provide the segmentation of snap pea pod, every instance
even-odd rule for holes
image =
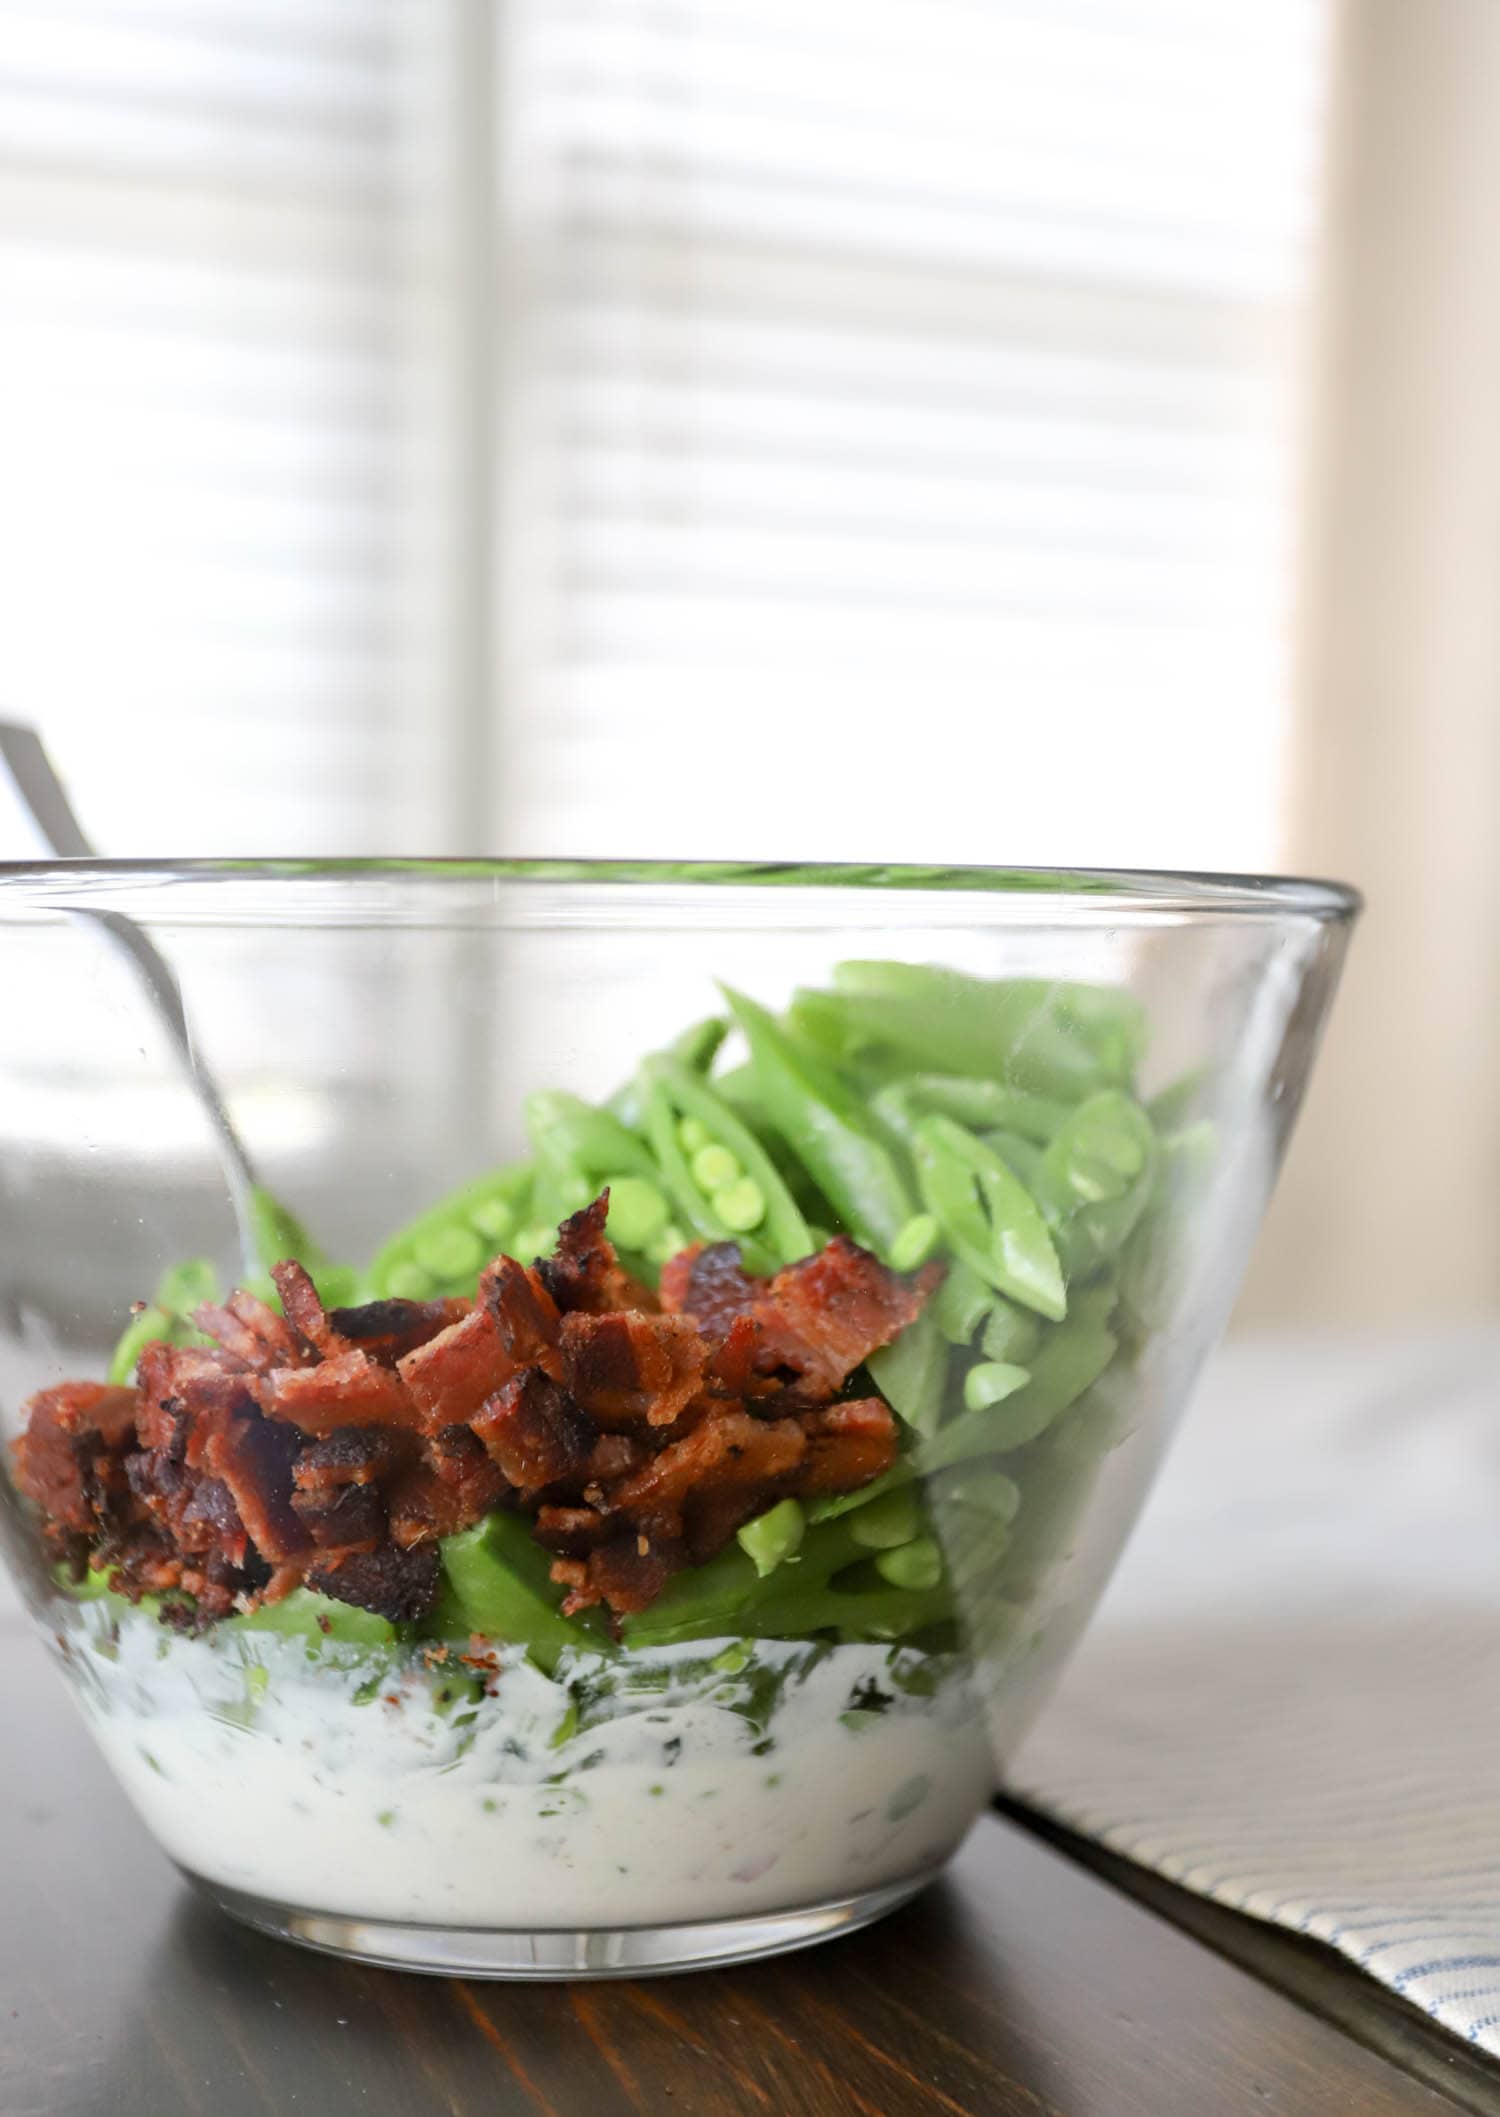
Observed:
[[[865,1367],[886,1401],[918,1434],[931,1434],[941,1417],[949,1351],[931,1314],[924,1312],[892,1342],[869,1357]]]
[[[879,1636],[899,1636],[934,1620],[946,1605],[945,1596],[882,1588],[860,1595],[852,1590],[841,1592],[833,1585],[836,1575],[869,1555],[853,1531],[853,1517],[843,1517],[808,1529],[794,1562],[761,1576],[753,1559],[735,1545],[694,1571],[677,1575],[647,1610],[622,1621],[626,1644],[644,1646],[720,1636],[794,1636],[811,1631],[855,1625],[873,1614],[881,1627]],[[910,1603],[890,1600],[891,1595],[912,1597]]]
[[[639,1137],[607,1109],[595,1107],[565,1091],[538,1091],[525,1098],[524,1108],[527,1133],[537,1157],[578,1172],[582,1177],[603,1179],[614,1173],[630,1173],[652,1178],[656,1172],[654,1161]]]
[[[1066,1314],[1067,1298],[1061,1268],[1048,1229],[1033,1199],[1005,1163],[972,1134],[952,1120],[936,1114],[923,1120],[916,1131],[915,1152],[918,1176],[925,1203],[939,1221],[958,1256],[989,1285],[1054,1321]]]
[[[693,1072],[707,1076],[729,1027],[723,1016],[710,1016],[693,1023],[665,1047],[666,1055],[679,1061]],[[638,1133],[644,1128],[645,1110],[643,1089],[638,1070],[607,1099],[604,1108],[621,1123]]]
[[[1029,1380],[1007,1408],[1016,1420],[1035,1421],[1038,1432],[1082,1397],[1102,1375],[1117,1351],[1120,1339],[1109,1323],[1119,1298],[1115,1289],[1108,1284],[1089,1288],[1076,1296],[1067,1323],[1049,1333],[1030,1363]]]
[[[565,1618],[560,1611],[561,1593],[550,1579],[550,1555],[532,1540],[528,1522],[513,1514],[494,1511],[473,1528],[443,1539],[440,1547],[444,1586],[434,1628],[454,1636],[480,1635],[488,1639],[522,1645],[538,1666],[551,1675],[563,1650],[569,1647],[602,1650],[609,1642],[596,1623]]]
[[[842,1222],[864,1246],[884,1253],[913,1216],[917,1206],[893,1156],[860,1105],[832,1071],[792,1041],[764,1008],[726,987],[726,998],[747,1042],[761,1100],[773,1125],[807,1170]]]
[[[1015,1408],[1030,1378],[1026,1369],[1011,1368],[1001,1373],[1000,1364],[995,1362],[988,1401],[968,1407],[923,1444],[915,1458],[919,1475],[928,1476],[973,1458],[1006,1453],[1035,1438],[1045,1427],[1052,1414]]]
[[[529,1210],[534,1174],[534,1164],[529,1160],[501,1167],[449,1194],[387,1240],[372,1262],[366,1275],[376,1297],[431,1298],[440,1295],[471,1293],[481,1267],[515,1238]]]
[[[997,1298],[994,1288],[961,1257],[949,1263],[946,1275],[929,1308],[937,1329],[950,1345],[966,1345],[971,1341]]]
[[[833,972],[836,995],[844,1004],[848,1036],[861,1035],[912,1054],[930,1070],[997,1078],[1012,1088],[1066,1102],[1076,1101],[1101,1086],[1128,1083],[1143,1034],[1140,1005],[1127,992],[1032,978],[989,982],[938,966],[859,961],[840,963]]]
[[[891,1085],[903,1092],[913,1106],[949,1116],[977,1131],[1002,1129],[1044,1146],[1069,1115],[1069,1104],[1010,1089],[993,1080],[958,1076],[927,1074],[904,1076]]]
[[[738,1241],[747,1270],[770,1271],[811,1253],[814,1246],[802,1212],[764,1147],[710,1086],[675,1059],[663,1055],[646,1061],[643,1070],[647,1135],[665,1184],[686,1224],[705,1241]],[[694,1120],[706,1136],[690,1161],[679,1131],[679,1119]],[[704,1159],[715,1151],[724,1159],[712,1166]]]
[[[1034,1142],[1019,1134],[997,1128],[980,1135],[984,1145],[1000,1158],[1035,1199],[1042,1185],[1042,1149]]]
[[[1220,1155],[1218,1129],[1210,1120],[1200,1119],[1159,1141],[1150,1199],[1121,1257],[1119,1274],[1122,1296],[1133,1314],[1147,1327],[1163,1323],[1169,1316],[1185,1261],[1187,1232],[1195,1225]]]
[[[1116,1090],[1106,1090],[1077,1106],[1042,1153],[1037,1187],[1070,1276],[1087,1276],[1114,1257],[1133,1233],[1151,1197],[1157,1153],[1156,1136],[1144,1111],[1133,1099]]]

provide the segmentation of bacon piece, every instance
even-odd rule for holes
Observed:
[[[737,1317],[749,1314],[767,1283],[750,1277],[743,1268],[737,1243],[722,1242],[706,1246],[690,1245],[669,1260],[661,1272],[660,1291],[662,1306],[669,1313],[690,1315],[701,1330],[716,1336],[726,1336]]]
[[[451,1535],[471,1526],[501,1501],[507,1491],[503,1475],[481,1450],[475,1450],[476,1459],[458,1479],[426,1462],[418,1462],[397,1476],[389,1488],[388,1505],[390,1533],[393,1543],[404,1549]]]
[[[890,1342],[915,1321],[942,1277],[942,1265],[928,1266],[913,1280],[903,1279],[845,1236],[834,1236],[822,1251],[782,1269],[756,1298],[752,1312],[763,1336],[762,1364],[791,1370],[802,1398],[829,1398],[871,1353]]]
[[[885,1401],[877,1398],[843,1401],[803,1416],[800,1422],[808,1442],[807,1453],[794,1481],[793,1491],[802,1496],[853,1492],[885,1473],[896,1461],[898,1440],[896,1423]]]
[[[279,1369],[260,1384],[260,1402],[268,1417],[314,1434],[328,1434],[345,1425],[364,1426],[375,1424],[415,1425],[415,1405],[397,1373],[379,1364],[356,1347],[307,1368]]]
[[[538,1510],[534,1527],[535,1539],[546,1547],[568,1557],[585,1557],[599,1546],[610,1534],[610,1528],[604,1517],[593,1507],[544,1504]]]
[[[697,1488],[761,1490],[796,1469],[807,1451],[807,1439],[796,1419],[759,1420],[742,1409],[723,1409],[683,1438],[671,1442],[629,1478],[616,1485],[608,1494],[610,1510],[640,1520],[659,1519],[683,1512]]]
[[[272,1266],[271,1276],[280,1297],[285,1318],[306,1343],[324,1356],[343,1349],[336,1341],[336,1337],[313,1281],[303,1265],[295,1260],[287,1259]]]
[[[387,1524],[386,1505],[377,1487],[353,1484],[317,1491],[292,1490],[291,1505],[315,1544],[328,1550],[374,1549],[384,1538]]]
[[[32,1397],[26,1408],[28,1425],[14,1447],[18,1488],[63,1530],[86,1536],[94,1534],[108,1521],[125,1489],[123,1464],[126,1451],[135,1438],[136,1391],[81,1381],[59,1384]]]
[[[351,1307],[333,1309],[327,1318],[337,1336],[346,1344],[355,1344],[382,1364],[394,1365],[408,1353],[431,1341],[438,1333],[471,1313],[473,1303],[463,1298],[419,1302],[393,1297]]]
[[[254,1414],[253,1379],[233,1356],[219,1349],[174,1347],[162,1341],[153,1341],[142,1350],[137,1366],[139,1398],[136,1416],[137,1437],[143,1447],[164,1447],[198,1467],[206,1432],[233,1417]]]
[[[537,1271],[502,1256],[482,1274],[478,1288],[480,1302],[491,1317],[512,1371],[536,1365],[555,1380],[561,1379],[557,1355],[559,1309]]]
[[[192,1470],[163,1449],[136,1452],[124,1466],[133,1496],[183,1555],[203,1557],[217,1550],[236,1569],[244,1564],[249,1541],[229,1487],[221,1479]]]
[[[307,1575],[308,1585],[328,1596],[386,1618],[393,1623],[419,1622],[429,1615],[436,1602],[440,1584],[440,1560],[436,1550],[429,1547],[401,1551],[388,1546],[367,1554],[349,1554],[332,1563],[318,1565]]]
[[[237,1289],[224,1304],[203,1303],[194,1311],[192,1319],[199,1330],[216,1339],[221,1350],[254,1372],[265,1373],[279,1366],[300,1363],[306,1354],[284,1318],[248,1291]]]
[[[570,1396],[537,1369],[530,1369],[514,1377],[486,1403],[471,1425],[509,1484],[526,1494],[581,1476],[588,1462],[594,1430]]]
[[[224,1429],[210,1433],[203,1450],[204,1467],[230,1489],[238,1513],[260,1555],[274,1565],[301,1558],[312,1548],[312,1537],[292,1507],[293,1465],[301,1437],[290,1429],[257,1417],[231,1420]]]
[[[380,1426],[363,1427],[345,1426],[303,1448],[295,1463],[294,1476],[298,1491],[309,1494],[329,1491],[351,1485],[364,1486],[373,1483],[410,1457],[412,1444],[406,1435]]]
[[[562,1375],[569,1392],[600,1426],[625,1428],[643,1421],[652,1426],[672,1425],[703,1386],[710,1349],[693,1322],[685,1316],[647,1315],[626,1312],[597,1316],[577,1313],[567,1316],[562,1323]]]
[[[560,1312],[582,1311],[598,1314],[629,1310],[652,1312],[658,1307],[655,1297],[626,1272],[605,1232],[609,1194],[606,1188],[595,1200],[560,1224],[555,1256],[537,1261],[536,1272]]]
[[[563,1605],[564,1615],[571,1615],[604,1601],[617,1615],[643,1611],[658,1597],[672,1572],[680,1565],[680,1554],[673,1546],[658,1544],[644,1534],[633,1534],[607,1542],[582,1561],[563,1559],[556,1562],[551,1570],[553,1580],[572,1588]]]
[[[396,1363],[396,1371],[411,1393],[427,1432],[472,1418],[481,1405],[513,1372],[489,1309],[477,1308]]]

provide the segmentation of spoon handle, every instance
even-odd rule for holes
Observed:
[[[140,926],[122,914],[103,910],[80,912],[129,963],[167,1033],[188,1082],[209,1123],[225,1174],[247,1269],[256,1270],[257,1251],[252,1208],[258,1181],[251,1159],[232,1122],[217,1083],[195,1049],[178,983],[168,963]],[[92,859],[96,856],[73,811],[60,778],[35,730],[22,724],[0,721],[0,754],[20,796],[51,852],[61,859]]]

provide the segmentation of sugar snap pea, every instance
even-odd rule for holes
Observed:
[[[501,1167],[454,1191],[389,1238],[373,1260],[366,1275],[375,1296],[421,1299],[472,1292],[480,1265],[511,1244],[529,1216],[535,1166],[530,1160]],[[452,1269],[459,1258],[455,1236],[464,1244],[461,1268]],[[472,1262],[476,1243],[480,1255]]]
[[[1146,1207],[1152,1191],[1157,1150],[1154,1129],[1138,1103],[1118,1090],[1106,1090],[1077,1106],[1042,1153],[1037,1186],[1070,1274],[1088,1275],[1116,1255],[1129,1238]]]
[[[1066,1313],[1067,1298],[1061,1269],[1049,1231],[1033,1199],[1005,1163],[972,1134],[952,1120],[935,1114],[920,1122],[915,1141],[917,1169],[925,1203],[939,1221],[958,1256],[994,1288],[1055,1321]]]
[[[856,961],[835,966],[836,995],[844,1002],[850,1036],[861,1033],[912,1054],[930,1070],[997,1078],[1013,1088],[1066,1102],[1076,1101],[1100,1086],[1129,1082],[1140,1040],[1141,1010],[1129,993],[1034,978],[989,982],[938,966]]]
[[[662,1056],[646,1061],[643,1070],[647,1134],[664,1182],[687,1226],[707,1241],[739,1240],[748,1270],[770,1271],[811,1253],[813,1246],[807,1224],[791,1192],[763,1146],[711,1086],[673,1058]],[[699,1178],[677,1131],[681,1118],[696,1119],[709,1133],[709,1147],[697,1149],[697,1156],[716,1146],[734,1162],[737,1174],[707,1187]],[[743,1185],[754,1187],[748,1211]]]
[[[916,1203],[894,1157],[855,1097],[831,1071],[794,1043],[766,1011],[742,995],[726,988],[726,998],[747,1042],[761,1100],[773,1125],[808,1171],[842,1222],[862,1244],[883,1253],[915,1214]]]

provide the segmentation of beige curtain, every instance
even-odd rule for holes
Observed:
[[[1348,0],[1341,26],[1305,558],[1297,784],[1286,863],[1355,880],[1369,901],[1324,1057],[1247,1289],[1242,1318],[1398,1322],[1475,1313],[1500,1303],[1500,501],[1500,4],[1495,0]]]

